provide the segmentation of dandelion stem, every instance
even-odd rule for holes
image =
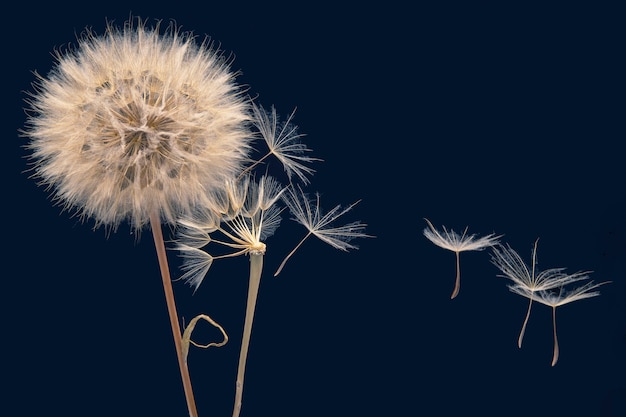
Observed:
[[[526,326],[531,312],[532,302],[532,298],[530,298],[527,313],[521,329],[520,334],[518,340],[518,348],[521,348]]]
[[[456,257],[456,275],[455,286],[453,292],[450,299],[454,299],[458,294],[460,289],[460,253],[459,251],[455,251]]]
[[[191,417],[198,417],[189,373],[186,361],[183,356],[182,339],[181,329],[179,324],[169,270],[164,241],[161,228],[161,222],[158,213],[152,212],[150,216],[150,222],[159,264],[165,295],[171,327],[172,329],[179,367],[182,379],[188,410]]]
[[[274,276],[277,276],[282,270],[288,260],[297,250],[311,234],[311,232],[309,232],[305,237],[301,239],[301,240],[295,247],[285,258],[282,262],[277,270],[274,274]]]
[[[254,315],[256,303],[260,282],[263,263],[263,255],[259,254],[250,254],[250,274],[246,313],[244,324],[244,328],[240,353],[236,385],[236,390],[234,407],[233,412],[233,417],[238,417],[240,413],[242,402],[245,369]]]
[[[556,306],[552,306],[553,331],[554,343],[553,359],[552,360],[551,366],[555,366],[558,360],[559,354],[559,349],[557,336],[556,323]]]

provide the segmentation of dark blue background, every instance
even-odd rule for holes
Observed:
[[[52,66],[51,51],[72,42],[87,25],[102,34],[107,19],[122,23],[131,14],[151,19],[175,19],[182,29],[209,36],[234,57],[233,69],[243,72],[238,79],[266,106],[274,104],[284,116],[297,106],[296,121],[319,162],[313,182],[327,208],[363,199],[346,220],[363,220],[375,239],[360,240],[358,251],[346,254],[310,239],[276,279],[271,274],[305,230],[288,219],[267,243],[266,272],[261,286],[248,364],[242,416],[258,416],[529,415],[623,416],[626,406],[626,232],[624,182],[624,27],[617,11],[601,6],[512,6],[441,4],[435,7],[405,6],[396,1],[350,7],[318,3],[311,5],[232,2],[167,3],[127,2],[36,5],[21,1],[3,23],[4,71],[3,175],[7,189],[4,196],[3,367],[2,415],[124,416],[128,415],[183,416],[186,412],[153,245],[149,232],[137,237],[125,226],[109,237],[52,206],[49,195],[28,178],[19,130],[25,122],[23,103],[35,70],[45,75]],[[454,255],[431,244],[423,237],[424,217],[459,231],[468,225],[475,234],[498,233],[528,260],[534,239],[540,237],[538,266],[593,270],[596,281],[611,280],[600,296],[557,309],[561,356],[557,366],[551,369],[552,342],[550,308],[536,304],[521,351],[515,344],[526,309],[525,300],[509,292],[485,252],[462,253],[462,286],[458,299],[450,300],[454,277]],[[192,350],[189,361],[200,415],[230,416],[247,286],[247,259],[239,258],[217,262],[197,294],[178,281],[174,286],[180,313],[187,320],[200,312],[209,314],[227,328],[232,341],[222,350]],[[211,336],[207,326],[196,336],[206,342]],[[179,264],[175,253],[170,253],[173,269]]]

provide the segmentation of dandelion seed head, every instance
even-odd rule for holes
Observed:
[[[161,35],[158,24],[152,29],[140,23],[126,22],[122,30],[109,24],[103,37],[88,32],[79,39],[77,49],[57,54],[56,65],[47,77],[39,77],[29,101],[31,108],[25,132],[30,139],[35,176],[52,190],[56,200],[67,208],[76,209],[82,217],[94,218],[97,225],[117,226],[122,220],[129,220],[134,227],[140,227],[148,221],[150,212],[156,211],[168,222],[174,222],[176,217],[211,196],[210,190],[221,187],[226,180],[239,172],[249,150],[249,109],[224,58],[207,43],[197,44],[191,34],[182,34],[172,25]]]
[[[245,255],[264,255],[267,247],[264,241],[275,233],[280,224],[282,210],[277,203],[284,189],[271,177],[263,176],[257,182],[248,174],[236,181],[228,181],[219,198],[220,204],[216,206],[198,207],[187,216],[178,220],[176,248],[183,258],[183,279],[197,290],[215,259]],[[235,251],[213,256],[206,252],[210,243],[228,248]],[[220,235],[218,239],[212,239],[213,234]]]

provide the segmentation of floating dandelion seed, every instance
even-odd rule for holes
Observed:
[[[523,288],[530,293],[549,290],[559,287],[581,280],[588,279],[588,272],[579,272],[572,274],[563,274],[564,268],[554,268],[545,270],[538,273],[536,269],[537,261],[537,252],[538,238],[534,244],[532,252],[532,263],[529,269],[518,253],[512,250],[510,246],[497,245],[492,250],[492,263],[502,271],[501,277],[507,278],[514,282],[514,286]],[[526,327],[530,316],[533,298],[530,297],[527,311],[518,339],[518,347],[521,348]]]
[[[523,296],[551,307],[552,309],[553,335],[554,345],[551,366],[555,366],[559,357],[559,349],[556,326],[556,308],[575,301],[593,297],[600,295],[600,291],[591,291],[602,285],[609,283],[609,281],[603,282],[596,284],[592,281],[570,291],[565,290],[563,286],[559,287],[558,291],[545,290],[533,291],[526,286],[510,285],[509,287],[511,291]],[[578,279],[589,278],[587,276]]]
[[[427,219],[425,219],[429,227],[424,229],[423,234],[434,244],[442,248],[455,252],[456,256],[456,277],[455,286],[450,299],[454,299],[458,294],[460,289],[460,262],[459,253],[465,251],[479,251],[496,244],[501,236],[496,236],[494,233],[475,240],[475,235],[466,235],[467,231],[467,226],[462,235],[459,235],[452,230],[448,231],[444,226],[442,233],[435,229],[431,222]]]
[[[52,191],[56,201],[66,208],[76,210],[82,218],[92,218],[96,225],[114,229],[126,219],[136,230],[150,222],[157,251],[169,314],[190,414],[197,415],[186,364],[182,357],[181,337],[161,229],[161,221],[172,223],[182,213],[188,212],[198,204],[209,205],[215,190],[240,172],[249,150],[250,133],[246,125],[250,118],[248,101],[243,98],[226,61],[208,43],[196,44],[191,34],[181,34],[172,24],[162,35],[158,24],[151,30],[140,19],[135,25],[129,20],[121,30],[109,24],[104,35],[99,37],[89,32],[79,39],[77,49],[56,54],[57,64],[47,77],[39,76],[29,100],[30,112],[24,134],[31,139],[27,147],[32,151],[34,176]]]
[[[289,258],[293,255],[309,236],[314,235],[324,242],[337,249],[345,251],[358,248],[350,243],[354,238],[370,237],[364,233],[366,225],[359,222],[354,222],[341,226],[331,226],[337,219],[352,209],[359,201],[356,202],[347,207],[343,208],[338,205],[326,214],[322,215],[319,203],[320,197],[318,193],[313,201],[298,186],[298,192],[296,192],[293,186],[284,194],[283,199],[294,218],[292,219],[303,225],[309,231],[306,235],[284,259],[273,276],[277,276],[281,272]]]
[[[296,110],[291,113],[286,122],[279,122],[275,109],[272,105],[271,111],[267,112],[264,108],[253,103],[253,122],[259,131],[270,151],[249,167],[246,171],[251,169],[258,164],[271,155],[274,155],[282,164],[290,180],[294,174],[306,185],[309,181],[307,176],[312,174],[315,170],[304,164],[320,160],[305,154],[311,151],[300,140],[304,135],[298,133],[298,128],[291,123]]]

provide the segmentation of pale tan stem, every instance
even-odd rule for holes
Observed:
[[[240,353],[236,385],[236,390],[234,407],[233,412],[233,417],[238,417],[241,410],[245,371],[247,357],[256,303],[260,282],[263,264],[263,255],[259,254],[250,254],[250,274],[246,313],[245,317],[243,335]]]
[[[522,326],[518,340],[518,348],[521,348],[524,335],[528,320],[531,312],[532,303],[532,299],[533,298],[529,299],[529,304],[526,316]]]
[[[456,275],[455,286],[453,292],[450,299],[454,299],[458,294],[460,289],[460,254],[459,252],[455,252],[456,256]]]
[[[553,357],[552,361],[551,366],[555,366],[558,360],[559,354],[559,349],[557,336],[556,323],[556,308],[554,305],[552,308],[553,328],[554,346]]]
[[[159,264],[165,296],[171,326],[181,375],[187,404],[190,417],[198,417],[190,377],[187,365],[183,355],[182,342],[182,336],[177,313],[176,308],[164,241],[161,228],[161,222],[158,213],[153,212],[150,216],[150,222]]]

